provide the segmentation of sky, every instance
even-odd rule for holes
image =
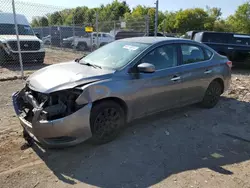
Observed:
[[[162,11],[175,11],[180,9],[193,8],[198,7],[205,8],[206,6],[207,5],[211,7],[219,7],[222,9],[223,17],[227,17],[229,15],[234,13],[238,6],[242,4],[248,0],[171,0],[173,1],[167,0],[159,0],[159,9]],[[110,3],[113,1],[111,0],[21,0],[24,1],[50,5],[57,6],[61,6],[69,8],[72,8],[78,6],[87,6],[91,8],[96,7],[97,7],[101,4],[105,4]],[[126,0],[126,1],[132,8],[138,5],[155,6],[155,0]]]
[[[86,6],[90,8],[98,7],[102,4],[112,3],[113,0],[15,0],[16,8],[17,13],[23,14],[27,17],[30,22],[34,16],[43,16],[49,13],[52,13],[56,11],[59,11],[66,8],[74,8],[78,6]],[[246,2],[248,0],[171,0],[173,1],[167,0],[159,0],[159,10],[164,11],[162,12],[169,11],[176,11],[180,9],[193,8],[199,7],[204,9],[206,6],[213,7],[217,7],[221,8],[222,12],[222,17],[225,18],[230,15],[234,13],[238,6]],[[131,9],[138,5],[142,5],[155,7],[155,0],[125,0],[129,5]],[[11,4],[12,0],[0,0],[0,9],[4,12],[12,12],[12,8]],[[123,0],[118,0],[121,1]]]

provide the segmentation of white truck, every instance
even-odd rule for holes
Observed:
[[[18,14],[17,13],[16,17],[18,28],[19,33],[20,45],[22,57],[23,62],[30,62],[43,63],[45,55],[45,50],[43,46],[43,42],[36,36],[34,32],[30,26],[28,21],[24,15]],[[15,61],[13,62],[19,61],[18,48],[17,44],[17,40],[14,21],[14,15],[11,13],[0,13],[0,64],[11,61]]]
[[[75,36],[74,38],[70,37],[72,41],[72,46],[79,50],[83,51],[89,49],[96,49],[109,43],[114,41],[115,39],[113,36],[108,33],[100,32],[98,32],[98,37],[96,32],[94,32],[82,37]]]

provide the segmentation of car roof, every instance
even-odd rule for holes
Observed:
[[[245,36],[243,35],[248,36],[249,36],[249,34],[245,34],[230,32],[223,32],[209,31],[201,31],[198,33],[207,33],[211,34],[209,33],[216,34],[227,34],[236,35],[240,35]]]
[[[152,44],[165,41],[189,41],[191,40],[177,38],[171,37],[134,37],[130,38],[120,39],[119,41],[133,42],[138,43]]]
[[[1,11],[0,16],[0,23],[3,24],[14,24],[14,14],[12,13],[2,13]],[[29,23],[25,16],[21,14],[16,14],[16,16],[17,24],[24,25],[29,25]]]

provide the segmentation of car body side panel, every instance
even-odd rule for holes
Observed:
[[[189,104],[201,101],[210,82],[213,77],[215,67],[217,66],[216,64],[212,64],[209,60],[205,62],[200,62],[184,65],[180,67],[181,71],[181,77],[183,84],[182,83],[181,98],[181,103],[184,104]]]

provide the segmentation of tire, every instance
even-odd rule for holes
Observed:
[[[124,126],[125,122],[125,115],[124,111],[120,105],[119,104],[112,101],[104,101],[93,106],[90,117],[90,122],[92,134],[93,135],[90,141],[93,144],[104,144],[109,142],[115,139],[119,134],[122,127]]]
[[[212,81],[214,82],[211,82],[207,89],[204,97],[201,103],[201,106],[205,108],[213,108],[218,102],[220,98],[220,96],[222,93],[222,88],[221,84],[217,81]]]
[[[5,53],[1,47],[0,49],[0,65],[4,64],[5,62],[6,64],[6,60],[5,55],[6,57]]]
[[[81,43],[78,45],[78,49],[81,51],[83,51],[87,50],[87,45],[85,43]]]

